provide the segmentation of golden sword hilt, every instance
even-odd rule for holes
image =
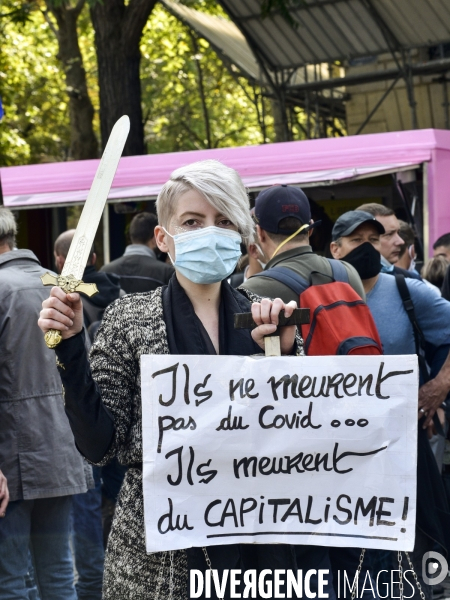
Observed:
[[[72,275],[65,276],[61,275],[56,276],[47,272],[40,277],[44,286],[50,285],[59,287],[67,293],[80,292],[90,297],[98,293],[99,291],[96,284],[87,284],[80,280],[75,279]],[[47,346],[52,349],[56,347],[62,340],[61,332],[57,330],[52,329],[47,331],[44,337]]]

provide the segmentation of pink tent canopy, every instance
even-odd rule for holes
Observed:
[[[285,183],[307,186],[323,185],[411,168],[424,163],[428,164],[425,206],[425,225],[429,227],[430,240],[434,240],[439,234],[450,231],[450,205],[446,192],[450,183],[450,132],[430,129],[281,143],[254,146],[128,157],[122,158],[109,196],[110,201],[136,200],[155,197],[173,170],[192,162],[207,159],[216,159],[236,169],[249,189],[257,190],[271,185]],[[30,208],[81,203],[85,200],[99,162],[98,160],[89,160],[2,168],[0,172],[5,205],[11,208]]]

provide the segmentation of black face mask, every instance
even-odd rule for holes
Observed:
[[[349,263],[355,268],[362,280],[369,279],[379,274],[381,269],[381,261],[380,252],[376,250],[370,242],[365,242],[357,247],[344,257],[343,260]]]

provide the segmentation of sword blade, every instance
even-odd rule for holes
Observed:
[[[129,116],[123,115],[115,124],[110,135],[80,217],[64,266],[61,275],[65,276],[72,275],[76,280],[81,280],[89,256],[105,205],[130,128]]]

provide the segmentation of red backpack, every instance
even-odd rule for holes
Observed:
[[[328,259],[332,268],[333,278],[317,273],[321,278],[325,277],[331,281],[329,283],[313,284],[314,274],[309,282],[289,268],[283,267],[277,267],[261,272],[257,276],[269,277],[283,283],[300,296],[300,308],[310,308],[311,314],[310,324],[302,326],[302,336],[304,340],[304,347],[306,355],[383,355],[382,346],[375,323],[368,307],[348,283],[348,274],[346,268],[338,260]]]

